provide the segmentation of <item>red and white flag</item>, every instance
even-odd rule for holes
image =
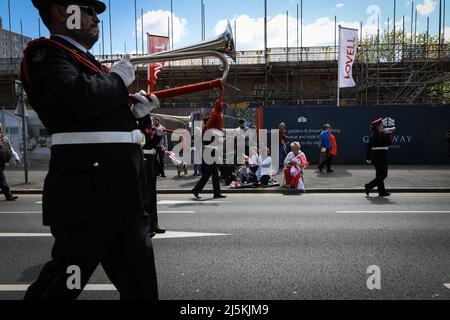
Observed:
[[[177,158],[174,152],[171,151],[164,147],[162,149],[169,157],[175,165],[179,165],[183,163],[184,162],[178,159]]]
[[[167,51],[169,43],[169,39],[168,37],[153,35],[148,34],[148,53],[151,54]],[[150,92],[154,92],[156,83],[158,79],[159,75],[162,70],[164,66],[164,62],[160,62],[158,63],[154,63],[150,64],[148,74],[149,75],[148,82],[149,87],[148,90]]]
[[[340,27],[339,38],[339,88],[350,88],[356,86],[352,73],[352,68],[355,60],[357,56],[358,38],[358,30],[348,28]]]

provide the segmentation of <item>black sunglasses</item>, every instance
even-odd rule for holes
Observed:
[[[97,15],[97,13],[94,7],[88,6],[77,5],[80,9],[82,11],[90,16],[92,16],[92,17]]]

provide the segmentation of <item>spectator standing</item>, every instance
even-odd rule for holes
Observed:
[[[4,174],[5,164],[9,162],[12,156],[17,164],[21,163],[18,155],[15,151],[10,142],[8,138],[3,132],[3,126],[0,122],[0,187],[5,196],[7,201],[14,201],[19,197],[13,196],[7,183],[6,178]]]
[[[320,137],[321,159],[323,159],[319,165],[318,168],[320,172],[323,172],[324,168],[326,168],[328,173],[335,172],[331,168],[331,162],[334,154],[336,154],[337,150],[334,150],[333,145],[334,140],[334,145],[336,149],[337,149],[336,140],[334,136],[331,132],[331,124],[325,124],[321,133]]]
[[[194,136],[192,140],[193,142],[194,140],[194,145],[192,148],[192,158],[194,170],[193,176],[201,176],[202,174],[201,168],[202,164],[202,157],[203,157],[202,153],[202,149],[200,146],[196,146],[195,143],[195,136],[197,135],[201,137],[202,137],[202,128],[200,127],[195,127],[194,130]]]
[[[279,170],[282,171],[284,167],[284,159],[286,158],[287,154],[287,144],[286,125],[284,122],[281,122],[278,127],[279,129]]]
[[[244,152],[247,156],[249,154],[250,134],[250,129],[247,125],[246,127],[246,122],[244,119],[240,119],[239,122],[239,127],[235,129],[236,141],[236,148],[238,145],[238,141],[245,141],[245,148]],[[238,164],[242,164],[243,160],[242,158],[242,154],[237,154],[238,161],[237,162]]]

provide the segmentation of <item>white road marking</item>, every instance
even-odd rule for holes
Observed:
[[[194,200],[188,201],[180,200],[164,200],[158,201],[158,205],[169,205],[188,204],[222,204],[226,202],[222,201],[211,201],[204,199],[206,200]]]
[[[117,290],[114,285],[110,284],[88,284],[84,289],[84,291],[117,291]],[[27,291],[27,290],[30,285],[0,285],[0,292],[22,292]]]
[[[160,234],[156,235],[153,239],[163,239],[182,238],[203,237],[225,236],[229,236],[230,234],[210,233],[205,233],[185,232],[173,232],[169,231],[164,234]]]
[[[158,209],[158,214],[194,214],[197,212],[193,211],[159,211]]]
[[[49,233],[0,233],[0,238],[34,238],[38,237],[40,238],[51,237],[53,236]]]
[[[450,289],[450,283],[446,284],[444,284],[445,287],[449,289]]]
[[[229,236],[229,234],[213,233],[209,233],[187,232],[182,232],[168,231],[164,234],[160,234],[156,235],[153,239],[166,239],[185,238],[202,237],[225,236]],[[52,237],[51,233],[0,233],[0,238],[47,238]]]
[[[394,211],[336,211],[336,213],[340,213],[344,214],[349,213],[389,213],[446,213],[450,214],[450,211],[425,211],[427,210],[419,211],[412,211],[414,210],[406,211],[400,211],[396,210]]]
[[[41,211],[3,211],[5,212],[0,212],[0,214],[40,214],[43,212]]]
[[[42,214],[42,211],[3,211],[5,212],[0,212],[0,214]],[[197,213],[194,211],[158,211],[158,213],[164,214],[168,214],[172,213],[177,214],[192,214]]]
[[[39,202],[35,202],[35,204],[42,204],[44,202],[40,201]]]

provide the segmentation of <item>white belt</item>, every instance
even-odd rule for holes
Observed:
[[[387,147],[373,147],[372,150],[374,151],[385,150],[389,150],[389,148]]]
[[[137,129],[131,132],[80,132],[64,133],[52,134],[51,139],[52,145],[69,145],[92,144],[113,144],[111,143],[137,144],[143,146],[145,143],[145,137],[140,130]]]
[[[143,152],[145,155],[156,155],[156,151],[155,149],[147,150],[144,149]]]

